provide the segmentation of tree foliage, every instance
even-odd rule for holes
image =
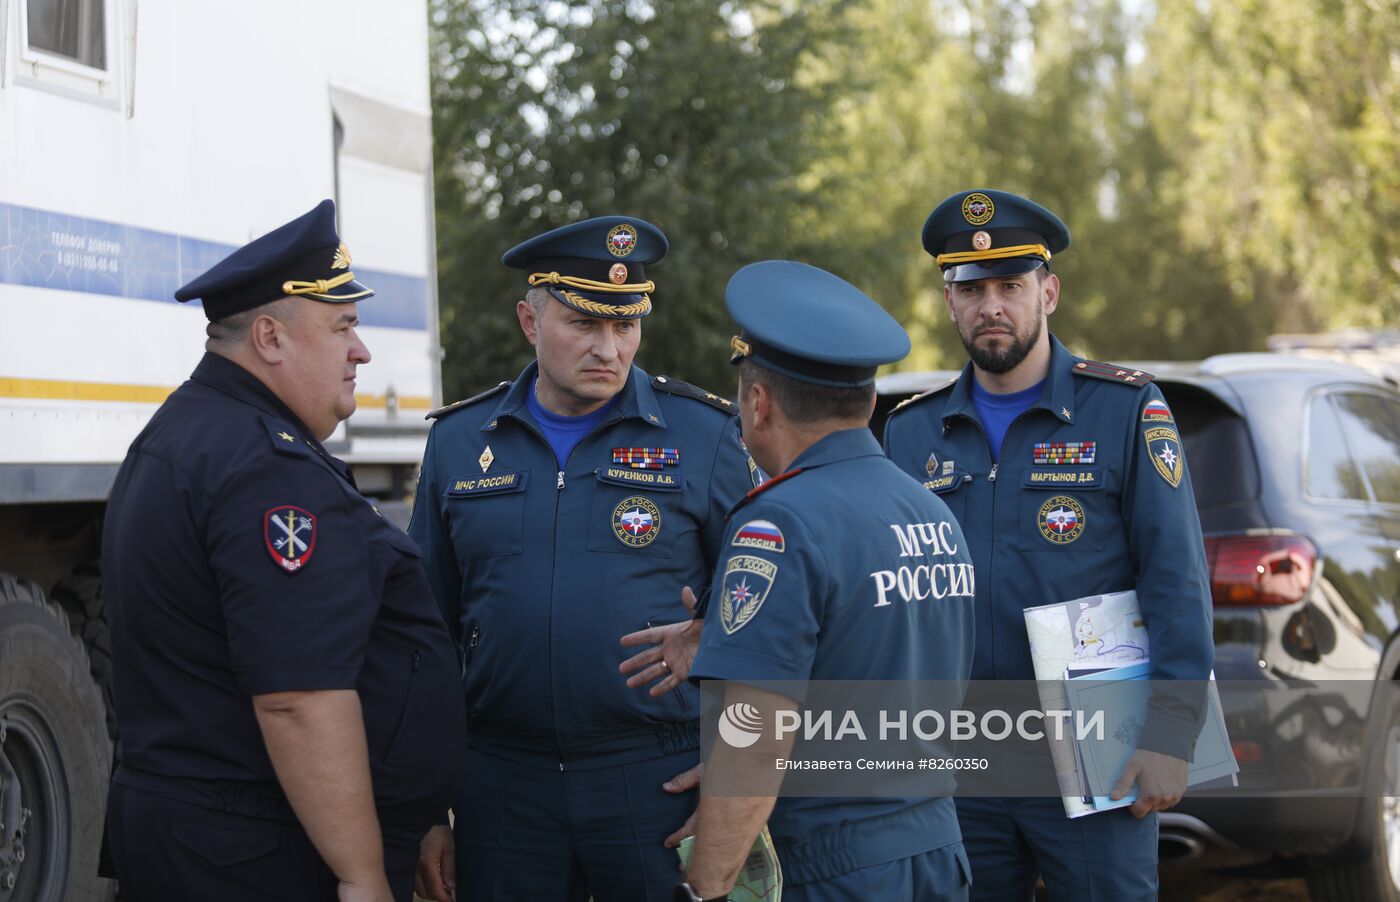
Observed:
[[[790,218],[808,202],[796,184],[812,152],[803,140],[824,108],[823,87],[813,80],[796,83],[807,48],[830,42],[822,14],[835,4],[756,2],[717,4],[695,0],[605,0],[568,4],[546,0],[434,2],[436,173],[445,383],[458,392],[514,375],[533,355],[517,328],[512,304],[523,296],[525,274],[500,267],[499,256],[517,241],[580,218],[615,213],[641,216],[667,233],[672,251],[649,274],[658,285],[638,361],[653,370],[728,389],[727,347],[732,330],[723,306],[724,285],[737,267],[752,260],[795,252],[803,241],[789,229]]]
[[[735,269],[755,259],[791,256],[834,270],[881,301],[912,331],[916,350],[906,367],[956,366],[962,357],[942,303],[942,280],[918,241],[923,218],[940,199],[963,188],[992,187],[1025,193],[1059,213],[1073,229],[1073,246],[1052,263],[1065,288],[1051,327],[1079,351],[1110,359],[1188,358],[1260,347],[1269,332],[1400,324],[1400,4],[1387,0],[1038,0],[757,0],[716,3],[693,0],[432,0],[440,279],[449,395],[511,376],[531,357],[510,312],[524,279],[497,262],[504,249],[532,234],[585,216],[624,211],[656,222],[671,237],[672,253],[657,270],[656,312],[646,321],[641,363],[723,389],[730,385],[723,286]]]

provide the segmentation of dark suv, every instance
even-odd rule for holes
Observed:
[[[1230,718],[1231,740],[1241,768],[1238,797],[1190,796],[1161,819],[1162,865],[1231,866],[1285,856],[1304,859],[1314,900],[1400,902],[1400,720],[1391,704],[1371,703],[1377,682],[1400,678],[1400,396],[1393,386],[1361,369],[1321,360],[1253,353],[1215,356],[1199,363],[1133,363],[1154,375],[1181,428],[1205,537],[1215,611],[1216,677],[1223,681],[1268,680],[1284,686],[1350,688],[1345,702],[1302,704],[1263,720]],[[914,391],[940,384],[953,374],[898,374],[880,381],[881,397],[872,426],[879,435],[889,408]],[[1270,797],[1268,787],[1301,773],[1315,790]]]

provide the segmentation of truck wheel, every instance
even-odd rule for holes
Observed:
[[[1358,826],[1351,847],[1340,856],[1311,862],[1308,874],[1308,886],[1314,902],[1400,902],[1400,715],[1393,690],[1376,693],[1378,711],[1372,711],[1379,728],[1367,742],[1371,752],[1363,796],[1359,802]]]
[[[106,725],[109,738],[115,742],[116,734],[115,712],[112,695],[110,631],[103,615],[102,586],[101,571],[96,563],[76,567],[72,574],[54,584],[50,592],[50,600],[61,607],[66,615],[72,632],[84,645],[88,654],[93,680],[101,692],[105,708]]]
[[[101,694],[91,678],[88,657],[82,645],[70,633],[63,610],[46,602],[43,591],[31,581],[0,573],[0,823],[0,902],[104,902],[113,898],[116,884],[96,876],[112,755]]]

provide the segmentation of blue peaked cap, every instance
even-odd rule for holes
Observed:
[[[904,358],[912,347],[907,333],[880,305],[851,284],[826,271],[799,262],[767,261],[744,266],[730,279],[726,291],[726,306],[742,332],[732,339],[732,364],[748,359],[761,366],[797,380],[828,386],[855,387],[872,384],[878,367]]]
[[[662,261],[670,247],[665,236],[656,226],[635,217],[615,215],[588,219],[561,227],[529,239],[506,252],[501,259],[504,266],[527,271],[529,287],[544,287],[561,303],[592,316],[635,320],[652,312],[651,294],[656,285],[646,277],[646,266]]]
[[[1065,250],[1070,244],[1070,231],[1054,213],[1027,198],[995,189],[975,189],[956,193],[938,204],[926,220],[922,233],[923,247],[941,267],[946,282],[951,283],[1016,275],[1049,265],[1052,256]]]
[[[334,202],[327,198],[307,213],[237,249],[227,257],[175,292],[174,298],[182,303],[201,298],[207,319],[216,321],[290,295],[331,303],[347,303],[371,297],[374,292],[354,278],[349,251],[336,232]]]

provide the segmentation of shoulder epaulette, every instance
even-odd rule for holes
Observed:
[[[495,386],[468,398],[438,408],[431,411],[426,415],[424,419],[433,420],[439,418],[480,400],[491,396],[501,391],[511,385],[511,381],[503,381]]]
[[[655,377],[652,382],[653,388],[671,394],[691,398],[708,404],[731,415],[737,415],[737,408],[731,401],[691,384],[670,376],[662,375]]]
[[[890,412],[891,414],[925,399],[933,396],[955,385],[959,377],[952,377],[948,382],[906,399],[895,406]]]
[[[1136,386],[1146,385],[1154,380],[1154,376],[1150,373],[1113,364],[1087,360],[1080,360],[1075,363],[1073,370],[1076,375],[1102,379],[1107,381]]]
[[[273,449],[277,453],[290,456],[307,457],[311,456],[311,449],[299,438],[295,429],[281,420],[268,415],[263,415],[262,419],[270,438]]]
[[[751,489],[736,503],[730,509],[726,516],[732,516],[733,513],[753,499],[775,486],[803,472],[803,468],[796,468],[767,479],[761,484]]]

